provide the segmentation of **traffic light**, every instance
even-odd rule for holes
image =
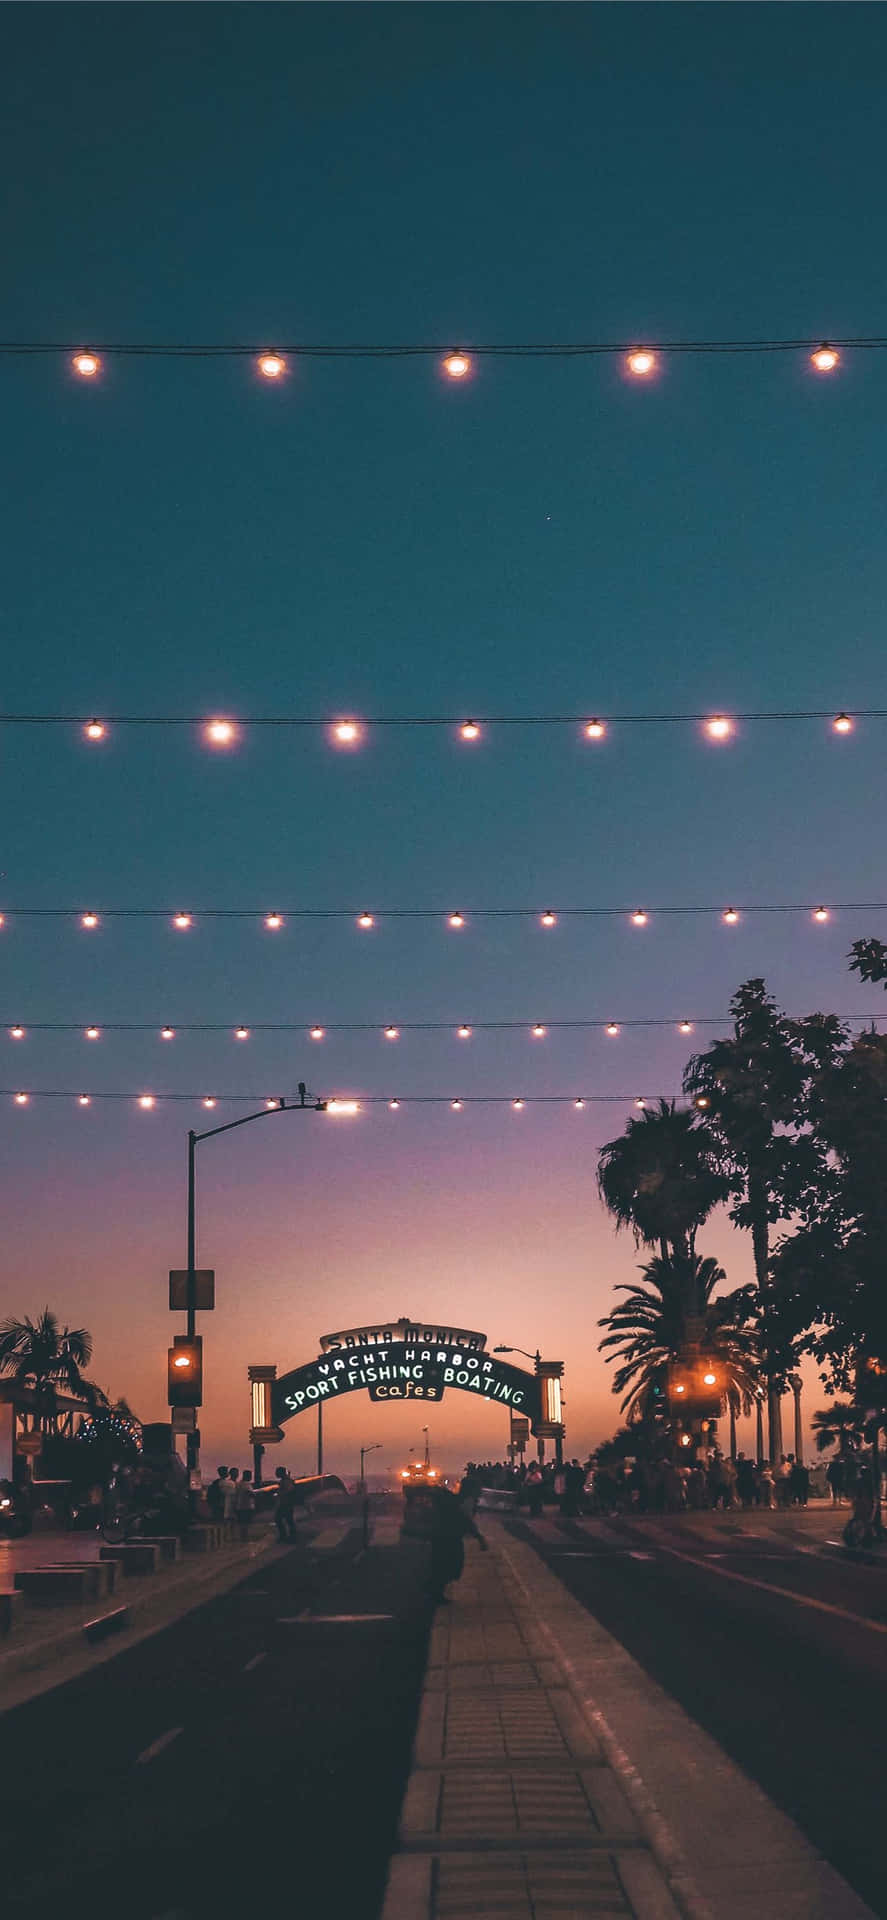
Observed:
[[[670,1410],[685,1422],[692,1420],[719,1416],[726,1383],[723,1366],[719,1363],[704,1357],[695,1357],[689,1361],[673,1363],[669,1368],[668,1393]]]
[[[172,1346],[168,1351],[168,1404],[174,1408],[194,1408],[202,1405],[202,1338],[198,1336],[176,1336]]]

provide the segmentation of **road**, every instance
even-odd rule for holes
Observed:
[[[887,1856],[883,1847],[883,1740],[887,1714],[887,1568],[863,1565],[829,1551],[800,1519],[706,1514],[657,1519],[509,1522],[509,1528],[531,1544],[571,1591],[657,1682],[683,1706],[798,1824],[876,1913],[887,1916]]]
[[[110,1895],[127,1920],[194,1920],[273,1907],[347,1914],[350,1920],[373,1920],[379,1909],[408,1763],[429,1625],[421,1551],[380,1545],[363,1554],[356,1528],[331,1552],[274,1548],[250,1577],[167,1628],[66,1684],[0,1716],[0,1869],[4,1915],[106,1914]]]

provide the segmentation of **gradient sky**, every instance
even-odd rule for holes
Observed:
[[[887,357],[859,352],[823,381],[799,357],[673,358],[654,385],[627,386],[616,361],[488,363],[458,388],[426,361],[299,363],[283,388],[259,382],[246,362],[113,361],[97,384],[72,381],[62,359],[2,360],[3,706],[9,711],[466,713],[887,706],[884,444]],[[883,332],[886,16],[869,6],[9,6],[0,107],[5,339],[413,341],[861,335]],[[3,905],[489,906],[883,899],[884,723],[836,741],[822,724],[749,726],[723,750],[678,727],[628,730],[591,749],[569,732],[502,731],[472,750],[437,732],[378,732],[354,755],[300,733],[253,733],[227,758],[179,732],[123,731],[94,751],[71,729],[2,732]],[[248,1360],[298,1364],[329,1328],[402,1315],[434,1316],[567,1359],[568,1451],[583,1452],[616,1424],[595,1322],[638,1259],[595,1202],[595,1153],[630,1108],[377,1109],[351,1122],[279,1117],[201,1150],[199,1259],[217,1268],[217,1313],[206,1323],[205,1460],[246,1455]],[[250,924],[205,922],[183,937],[156,923],[120,922],[88,937],[71,924],[21,920],[2,932],[2,1021],[394,1021],[721,1016],[738,981],[759,973],[791,1011],[880,1012],[881,999],[846,975],[850,939],[884,929],[882,916],[846,914],[824,927],[767,915],[728,931],[714,921],[475,924],[458,936],[430,923],[292,925],[275,937]],[[185,1136],[200,1107],[38,1103],[20,1109],[0,1103],[5,1205],[3,1308],[34,1313],[46,1302],[96,1335],[95,1378],[150,1419],[165,1413],[166,1269],[185,1260]],[[0,1085],[142,1091],[379,1093],[677,1092],[687,1042],[643,1028],[613,1041],[598,1035],[327,1039],[127,1036],[1,1038]],[[421,1440],[419,1414],[384,1412],[355,1395],[327,1421],[331,1464],[354,1472],[358,1444],[380,1441],[383,1466]],[[505,1418],[454,1393],[428,1416],[440,1458],[502,1452]],[[749,1276],[749,1247],[717,1219],[702,1237],[736,1284]],[[314,1434],[296,1420],[278,1457],[307,1468]]]

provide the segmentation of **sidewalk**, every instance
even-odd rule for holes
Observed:
[[[802,1834],[566,1590],[531,1548],[511,1537],[502,1524],[484,1515],[487,1556],[470,1544],[465,1575],[435,1619],[411,1773],[403,1805],[397,1848],[391,1863],[382,1920],[685,1920],[875,1920],[869,1910]]]

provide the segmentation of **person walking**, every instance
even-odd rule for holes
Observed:
[[[250,1470],[245,1470],[236,1485],[234,1499],[234,1514],[239,1526],[241,1544],[247,1544],[250,1534],[250,1527],[255,1507],[255,1498],[252,1482],[252,1476]]]
[[[275,1523],[280,1543],[292,1542],[296,1537],[294,1515],[296,1500],[296,1487],[286,1467],[277,1467],[276,1474],[278,1489],[275,1510]]]
[[[830,1460],[826,1469],[826,1479],[830,1490],[832,1507],[836,1507],[842,1504],[847,1489],[847,1478],[844,1459],[839,1455]]]
[[[218,1466],[216,1479],[212,1481],[207,1491],[207,1504],[211,1521],[217,1524],[221,1524],[225,1517],[224,1510],[224,1489],[228,1474],[227,1466]]]
[[[487,1551],[487,1544],[477,1528],[473,1519],[453,1493],[442,1485],[430,1489],[430,1584],[432,1604],[436,1606],[446,1602],[446,1587],[460,1578],[464,1567],[464,1537],[469,1534],[478,1541],[483,1551]]]
[[[529,1512],[531,1518],[539,1518],[542,1514],[544,1483],[542,1472],[538,1462],[530,1461],[524,1482],[524,1491]]]

